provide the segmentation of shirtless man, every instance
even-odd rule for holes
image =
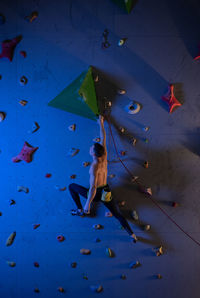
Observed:
[[[133,232],[130,226],[126,220],[119,211],[112,197],[111,191],[107,182],[107,158],[106,139],[106,135],[104,125],[104,117],[99,115],[100,135],[101,143],[94,143],[90,148],[90,155],[94,158],[89,171],[90,177],[90,187],[89,189],[74,183],[70,184],[69,189],[71,195],[78,209],[71,210],[71,215],[77,215],[82,216],[90,214],[91,205],[92,201],[102,201],[105,206],[107,207],[114,217],[116,217],[124,228],[128,233],[133,241],[136,242],[137,238]],[[87,199],[84,208],[82,206],[79,195],[83,196]]]

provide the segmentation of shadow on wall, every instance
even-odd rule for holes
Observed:
[[[167,1],[167,4],[171,12],[171,15],[180,33],[180,37],[181,37],[188,51],[192,57],[196,57],[199,52],[198,47],[200,44],[200,16],[199,1],[193,0],[187,1],[178,0],[174,1]]]
[[[181,204],[182,202],[182,195],[190,182],[191,182],[189,176],[187,176],[187,172],[181,172],[177,169],[176,164],[177,159],[181,162],[180,151],[177,147],[166,151],[161,151],[153,149],[149,149],[150,162],[150,166],[148,169],[144,169],[142,160],[138,160],[132,157],[128,158],[129,157],[122,158],[126,165],[127,165],[126,161],[136,164],[132,170],[128,164],[128,168],[133,175],[139,176],[139,182],[146,187],[151,187],[153,192],[153,199],[170,214],[172,213],[172,204],[174,201]],[[134,224],[138,226],[142,231],[145,224],[151,224],[151,219],[155,223],[153,216],[155,209],[162,214],[146,195],[140,192],[139,192],[137,184],[131,182],[131,178],[124,168],[124,176],[120,177],[122,182],[121,185],[113,188],[113,196],[117,203],[118,202],[126,200],[126,208],[122,208],[121,211],[126,218]],[[161,227],[162,223],[159,223],[151,229],[151,233],[148,233],[148,238],[139,238],[140,241],[157,247],[161,242],[168,250],[174,248],[170,248],[168,243],[165,242],[165,239],[161,239],[160,236],[156,230],[156,226]],[[133,221],[130,215],[130,210],[143,210],[149,209],[149,214],[148,218],[149,222],[145,222],[145,219],[141,218],[138,222]],[[115,159],[118,163],[119,167],[123,167],[119,160]],[[166,217],[163,213],[163,222],[166,222]],[[144,147],[140,146],[141,150],[144,151]]]

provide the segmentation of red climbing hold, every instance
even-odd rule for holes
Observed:
[[[11,40],[6,40],[2,42],[2,53],[0,54],[0,58],[7,58],[11,61],[12,61],[14,53],[14,50],[17,44],[21,41],[22,37],[23,36],[19,36],[15,38],[14,38]]]
[[[174,85],[170,84],[169,87],[168,94],[166,96],[162,96],[162,99],[168,104],[170,109],[169,108],[169,113],[173,113],[172,112],[175,107],[181,106],[181,104],[176,98],[174,95]]]
[[[34,147],[30,146],[27,142],[25,142],[21,151],[17,156],[12,158],[13,163],[14,162],[25,161],[28,163],[32,161],[32,155],[38,148],[39,147]]]
[[[47,173],[45,176],[47,178],[49,178],[53,175],[51,173]]]
[[[38,229],[36,228],[40,227],[40,224],[34,224],[33,227],[33,229]]]
[[[58,234],[57,239],[59,242],[63,242],[65,238],[64,237],[63,235],[59,235]]]

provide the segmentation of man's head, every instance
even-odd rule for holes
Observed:
[[[104,155],[105,151],[104,147],[100,144],[98,143],[94,143],[90,148],[90,155],[98,157],[102,157]]]

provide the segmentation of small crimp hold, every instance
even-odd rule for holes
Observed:
[[[90,165],[90,162],[84,162],[82,163],[83,167],[86,167]]]
[[[86,249],[82,248],[81,250],[80,248],[80,253],[84,255],[88,255],[91,254],[91,250],[90,249]]]
[[[105,217],[112,217],[113,216],[111,212],[110,211],[106,211],[105,213]]]
[[[138,221],[139,219],[139,217],[136,210],[133,210],[131,213],[131,218],[132,216],[133,220]]]
[[[17,186],[17,191],[19,192],[23,192],[28,193],[29,191],[30,190],[26,187],[22,186]]]
[[[99,76],[97,74],[95,78],[94,77],[94,82],[98,82],[99,80]]]
[[[111,174],[107,176],[112,179],[113,178],[117,175],[114,174]]]
[[[141,266],[141,263],[138,261],[134,261],[129,264],[129,268],[133,269],[137,268]]]
[[[103,289],[102,285],[91,285],[90,287],[91,291],[99,293],[103,291]]]
[[[161,274],[157,274],[156,278],[157,276],[157,279],[162,279],[162,275]]]
[[[27,53],[24,51],[20,51],[20,55],[24,58],[28,57],[27,56]]]
[[[62,293],[66,292],[65,291],[63,287],[58,287],[58,291]]]
[[[16,236],[16,232],[12,232],[14,233],[11,233],[6,242],[6,246],[8,246],[12,245]]]
[[[123,281],[124,280],[126,279],[126,275],[122,274],[121,273],[120,277]]]
[[[119,129],[121,133],[124,133],[125,132],[125,128],[121,127]]]
[[[9,199],[9,205],[13,205],[16,204],[15,200],[11,199],[10,201]]]
[[[75,131],[76,129],[76,124],[71,124],[73,125],[68,126],[68,129],[71,131]]]
[[[148,225],[144,225],[144,229],[145,231],[149,231],[151,229],[151,225],[147,224]]]
[[[56,189],[60,191],[64,191],[68,188],[64,187],[60,187],[59,185],[55,185],[55,189]]]
[[[19,103],[21,106],[25,106],[28,102],[29,101],[24,100],[20,100]]]
[[[34,291],[35,293],[39,293],[41,291],[37,288],[35,288]]]
[[[79,153],[80,149],[72,148],[71,148],[68,153],[69,154],[67,155],[72,157]]]
[[[20,79],[20,85],[24,86],[25,85],[27,84],[28,80],[25,76],[22,76]]]
[[[143,127],[142,130],[146,132],[151,128],[147,126],[145,127]]]
[[[147,161],[145,161],[143,165],[145,169],[146,167],[146,170],[149,166],[149,162]]]
[[[121,151],[119,152],[121,156],[125,156],[126,155],[126,151]]]
[[[37,131],[37,129],[38,131],[40,127],[39,124],[36,122],[35,121],[32,125],[31,131],[30,129],[28,132],[29,133],[33,133]]]
[[[76,175],[74,174],[70,176],[71,179],[75,179],[76,177]]]
[[[122,201],[118,203],[119,207],[124,207],[126,203],[126,201]]]
[[[33,263],[36,268],[38,268],[39,267],[39,263],[37,262],[35,262]]]
[[[15,262],[7,261],[7,264],[11,267],[15,267],[16,265],[16,263]]]
[[[47,173],[45,176],[47,178],[49,178],[53,175],[51,173]]]
[[[70,262],[70,267],[72,268],[76,268],[77,267],[77,263],[76,262],[72,262],[71,264]]]
[[[1,122],[5,119],[6,115],[4,112],[0,112],[0,122]]]
[[[160,256],[163,255],[163,247],[161,246],[157,247],[156,247],[152,249],[156,255],[156,256]]]
[[[114,251],[109,248],[106,248],[106,255],[111,258],[115,256],[114,252],[112,252]]]
[[[95,224],[94,223],[93,228],[97,230],[102,229],[103,229],[103,226],[100,224]]]
[[[66,238],[62,235],[58,235],[57,238],[58,242],[63,242],[65,239]]]
[[[25,17],[25,20],[28,20],[31,24],[38,16],[38,12],[37,11],[33,11],[31,14]]]
[[[120,95],[122,95],[126,94],[126,90],[124,89],[120,89],[116,92]]]
[[[124,45],[127,39],[128,38],[123,38],[118,41],[118,46],[120,46]]]
[[[138,139],[134,138],[132,140],[132,145],[135,146],[137,142],[137,140]]]
[[[33,229],[38,229],[36,228],[40,227],[40,224],[34,224],[33,227]]]
[[[176,208],[176,206],[177,208],[180,204],[176,202],[172,202],[172,207]]]

